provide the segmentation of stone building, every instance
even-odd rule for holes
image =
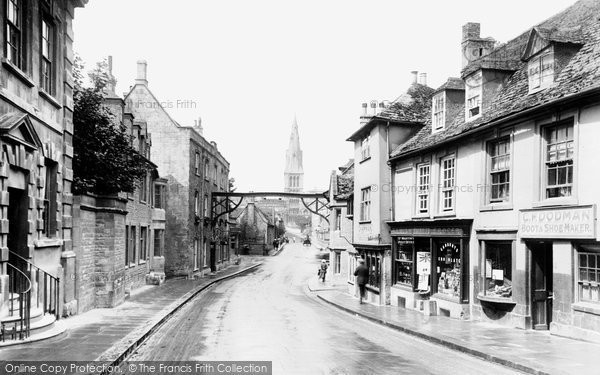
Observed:
[[[132,113],[136,120],[145,122],[153,140],[151,159],[157,166],[160,176],[166,179],[166,194],[170,197],[166,206],[165,257],[165,273],[169,276],[201,274],[219,269],[228,263],[231,259],[228,215],[213,218],[212,207],[212,192],[217,191],[227,191],[229,187],[229,164],[219,151],[216,143],[207,141],[203,136],[200,119],[193,128],[182,126],[172,118],[149,88],[147,77],[147,62],[139,61],[135,83],[125,98],[128,111]]]
[[[9,309],[8,302],[12,292],[17,306],[24,303],[24,299],[31,298],[35,306],[22,306],[30,311],[30,320],[24,322],[27,327],[36,322],[35,328],[17,337],[31,335],[32,339],[42,330],[52,331],[49,327],[62,313],[63,301],[73,295],[73,287],[67,282],[74,274],[74,254],[72,250],[72,206],[71,183],[73,179],[72,163],[73,105],[73,32],[72,23],[76,8],[83,7],[88,1],[34,1],[10,0],[1,3],[0,18],[3,26],[0,32],[4,45],[2,63],[0,67],[0,137],[1,141],[0,194],[0,318],[9,331],[13,332],[13,323],[19,314]],[[39,308],[36,301],[43,301]]]
[[[391,304],[415,309],[427,304],[427,313],[474,319],[525,329],[543,329],[564,336],[600,341],[600,241],[596,211],[599,204],[596,142],[600,137],[600,2],[581,0],[562,12],[533,27],[505,44],[490,47],[480,35],[479,24],[471,23],[464,25],[461,52],[467,51],[460,80],[452,79],[434,93],[428,121],[408,140],[391,151],[390,161],[394,178],[394,215],[389,224],[393,240],[392,295]],[[412,187],[408,195],[401,187]]]
[[[254,201],[249,201],[236,218],[240,232],[240,245],[242,249],[248,249],[248,254],[259,255],[266,255],[269,250],[273,249],[273,240],[275,239],[276,217],[270,214],[264,212],[256,205]]]
[[[338,168],[338,171],[332,171],[330,178],[329,191],[329,206],[331,209],[329,231],[329,240],[327,246],[330,252],[329,256],[330,264],[330,272],[335,276],[344,277],[347,279],[350,293],[355,295],[355,289],[353,273],[357,265],[358,253],[352,244],[353,242],[353,222],[354,214],[353,210],[354,160],[350,159],[348,163]]]
[[[367,300],[377,304],[390,304],[391,266],[391,239],[388,224],[391,218],[392,197],[391,192],[391,175],[388,163],[390,150],[394,149],[414,135],[428,118],[420,113],[422,108],[429,108],[430,93],[434,90],[426,85],[426,76],[423,72],[419,83],[417,77],[417,72],[413,72],[414,81],[407,91],[390,104],[372,105],[373,113],[367,113],[367,107],[363,105],[365,112],[361,118],[361,127],[346,140],[354,143],[354,203],[355,213],[353,221],[353,246],[364,260],[370,272],[369,280],[367,284]]]
[[[73,214],[74,220],[73,249],[76,255],[75,299],[67,302],[70,309],[69,313],[81,313],[93,308],[113,307],[121,303],[132,290],[147,283],[158,283],[164,279],[165,190],[164,185],[166,181],[159,178],[155,165],[137,184],[134,193],[120,193],[116,196],[101,196],[89,194],[75,196]],[[104,105],[112,113],[114,125],[124,125],[131,140],[131,147],[149,160],[151,151],[151,138],[145,122],[135,120],[132,114],[125,111],[125,101],[115,93],[116,81],[112,75],[112,57],[108,57],[109,80]]]

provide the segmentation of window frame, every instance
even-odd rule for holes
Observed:
[[[466,89],[465,96],[465,120],[468,121],[473,120],[481,116],[482,112],[483,80],[483,72],[480,70],[465,79],[465,85]],[[477,109],[477,113],[473,113],[474,109]],[[475,103],[478,105],[473,105]]]
[[[153,257],[162,257],[164,253],[164,229],[154,229],[154,240],[153,253]]]
[[[432,166],[430,162],[424,162],[416,165],[415,170],[415,184],[416,188],[415,191],[415,215],[418,216],[422,215],[425,216],[429,215],[430,211],[431,201],[431,178]],[[425,196],[426,208],[424,211],[421,208],[421,198]],[[421,175],[421,171],[426,167],[428,171],[426,175]],[[427,181],[427,184],[422,184],[420,180],[424,177]]]
[[[147,173],[140,179],[139,196],[139,201],[145,203],[147,202],[148,198],[148,175]]]
[[[40,88],[49,95],[55,95],[56,91],[56,81],[55,77],[56,61],[56,24],[50,15],[43,10],[40,14]],[[48,56],[44,55],[44,47],[46,48]],[[46,31],[47,35],[44,39],[44,31]],[[47,30],[44,29],[46,25]]]
[[[369,133],[366,137],[361,140],[361,161],[365,161],[371,157],[370,150],[370,140],[371,136]]]
[[[341,208],[335,208],[335,227],[334,231],[341,231],[342,212]]]
[[[575,298],[577,302],[593,304],[600,306],[600,250],[594,246],[586,247],[588,246],[578,246],[576,251],[575,270]],[[588,298],[583,298],[583,291],[584,286],[588,287]],[[582,267],[586,269],[587,280],[582,280]],[[589,258],[591,256],[595,259],[595,263],[594,267],[590,267]],[[583,267],[581,263],[582,255],[586,255],[586,265]],[[595,275],[595,281],[591,281],[589,277],[591,270]],[[596,289],[595,296],[596,294],[596,299],[592,299],[592,288]]]
[[[23,72],[27,72],[27,32],[28,28],[26,15],[27,11],[26,6],[27,8],[26,2],[21,0],[6,0],[4,7],[4,56],[9,63]],[[17,13],[15,20],[17,24],[11,20],[9,8],[10,5],[14,5]],[[17,41],[11,40],[14,31],[18,37]],[[13,48],[15,56],[13,56]]]
[[[555,58],[553,49],[550,48],[543,51],[528,61],[527,71],[529,94],[534,93],[549,87],[554,83],[555,75]],[[544,70],[545,60],[549,60],[545,65],[552,67]],[[532,75],[532,72],[535,68],[538,72],[536,75]],[[543,75],[545,70],[550,70],[549,74]],[[544,79],[544,77],[548,77],[549,75],[552,79]]]
[[[439,196],[438,209],[439,213],[444,214],[450,214],[455,211],[456,203],[456,163],[457,159],[455,154],[450,154],[439,159]],[[446,186],[446,180],[450,180],[444,176],[446,170],[444,164],[447,161],[452,161],[452,175],[451,179],[452,183],[450,186]],[[450,198],[452,204],[448,207],[445,206],[446,196],[444,194],[448,192],[451,193]]]
[[[481,287],[477,292],[477,296],[504,300],[508,302],[513,301],[514,295],[512,290],[510,297],[505,297],[487,294],[488,290],[486,285],[487,275],[486,263],[488,258],[488,248],[492,245],[503,245],[508,246],[507,250],[509,250],[511,279],[510,278],[511,286],[514,282],[516,267],[516,260],[515,256],[516,242],[514,239],[488,238],[480,239],[479,243],[480,251],[480,283]]]
[[[149,231],[147,226],[140,226],[139,247],[139,255],[138,264],[141,264],[145,263],[148,258],[148,235]]]
[[[445,115],[446,103],[445,92],[443,91],[433,96],[432,101],[432,133],[434,133],[445,129]],[[439,120],[440,124],[436,124]]]
[[[58,182],[58,163],[49,158],[45,158],[44,163],[46,179],[45,177],[44,202],[42,217],[43,221],[42,234],[48,238],[53,238],[57,237],[58,225],[57,217],[58,203],[58,190],[57,186]]]
[[[195,174],[196,176],[200,176],[201,174],[201,157],[199,152],[195,152]]]
[[[485,204],[491,206],[510,205],[512,201],[512,193],[511,189],[513,173],[513,140],[511,135],[505,135],[487,141],[485,145],[486,149],[486,173],[485,188],[483,191],[485,194]],[[506,182],[497,184],[497,185],[506,184],[508,185],[508,195],[505,200],[493,198],[494,184],[493,174],[498,174],[502,173],[507,173],[508,177]],[[504,169],[493,171],[493,158],[508,157],[507,165]],[[501,155],[492,155],[492,151],[495,146],[505,141],[508,145],[508,152]]]
[[[415,264],[416,253],[415,246],[415,237],[393,237],[393,242],[392,265],[393,269],[392,276],[392,284],[400,286],[407,287],[414,291],[415,290],[415,271],[416,273]],[[399,281],[398,272],[400,265],[410,268],[410,280],[408,283]],[[410,249],[411,259],[400,258],[399,254],[401,251],[405,253],[408,251],[400,250],[400,241],[403,241],[407,246],[410,242]]]
[[[570,200],[576,198],[576,178],[575,174],[577,167],[577,146],[576,141],[577,137],[576,133],[577,127],[573,117],[569,117],[565,119],[541,126],[540,133],[542,145],[541,150],[541,198],[542,201]],[[548,184],[549,172],[549,164],[562,165],[570,168],[570,172],[567,172],[567,182],[571,176],[571,183],[551,185]],[[566,146],[567,158],[553,161],[548,160],[548,150],[550,145],[558,145],[562,143],[571,143],[572,147]],[[570,134],[572,138],[551,144],[548,143],[547,132],[554,127],[557,130],[565,126]],[[566,187],[570,189],[570,194],[560,196],[548,197],[548,191],[550,185],[555,189],[565,188]],[[558,179],[558,168],[552,168],[556,170],[556,179]],[[571,151],[571,156],[569,159],[569,147]],[[555,151],[558,155],[559,150]]]
[[[371,194],[371,186],[361,189],[360,204],[360,216],[359,221],[362,223],[366,223],[371,222]]]

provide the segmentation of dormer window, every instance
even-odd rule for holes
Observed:
[[[445,125],[445,99],[444,92],[441,92],[433,97],[432,104],[432,131],[434,132],[439,131],[444,129]]]
[[[482,72],[478,70],[478,72],[469,77],[467,77],[465,81],[466,89],[466,120],[470,120],[476,118],[481,114],[482,110]]]
[[[528,64],[529,92],[531,93],[546,88],[554,82],[554,55],[552,49],[536,57],[531,59]]]

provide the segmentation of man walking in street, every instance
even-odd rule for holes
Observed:
[[[360,295],[360,304],[362,304],[365,296],[366,290],[366,286],[369,276],[369,271],[365,264],[364,259],[360,259],[357,267],[354,272],[354,276],[357,276],[356,281],[359,287]]]

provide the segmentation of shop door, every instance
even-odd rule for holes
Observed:
[[[532,258],[531,268],[532,302],[532,324],[534,329],[541,330],[548,330],[551,321],[552,313],[552,298],[553,294],[552,285],[552,243],[535,243],[530,246]]]

